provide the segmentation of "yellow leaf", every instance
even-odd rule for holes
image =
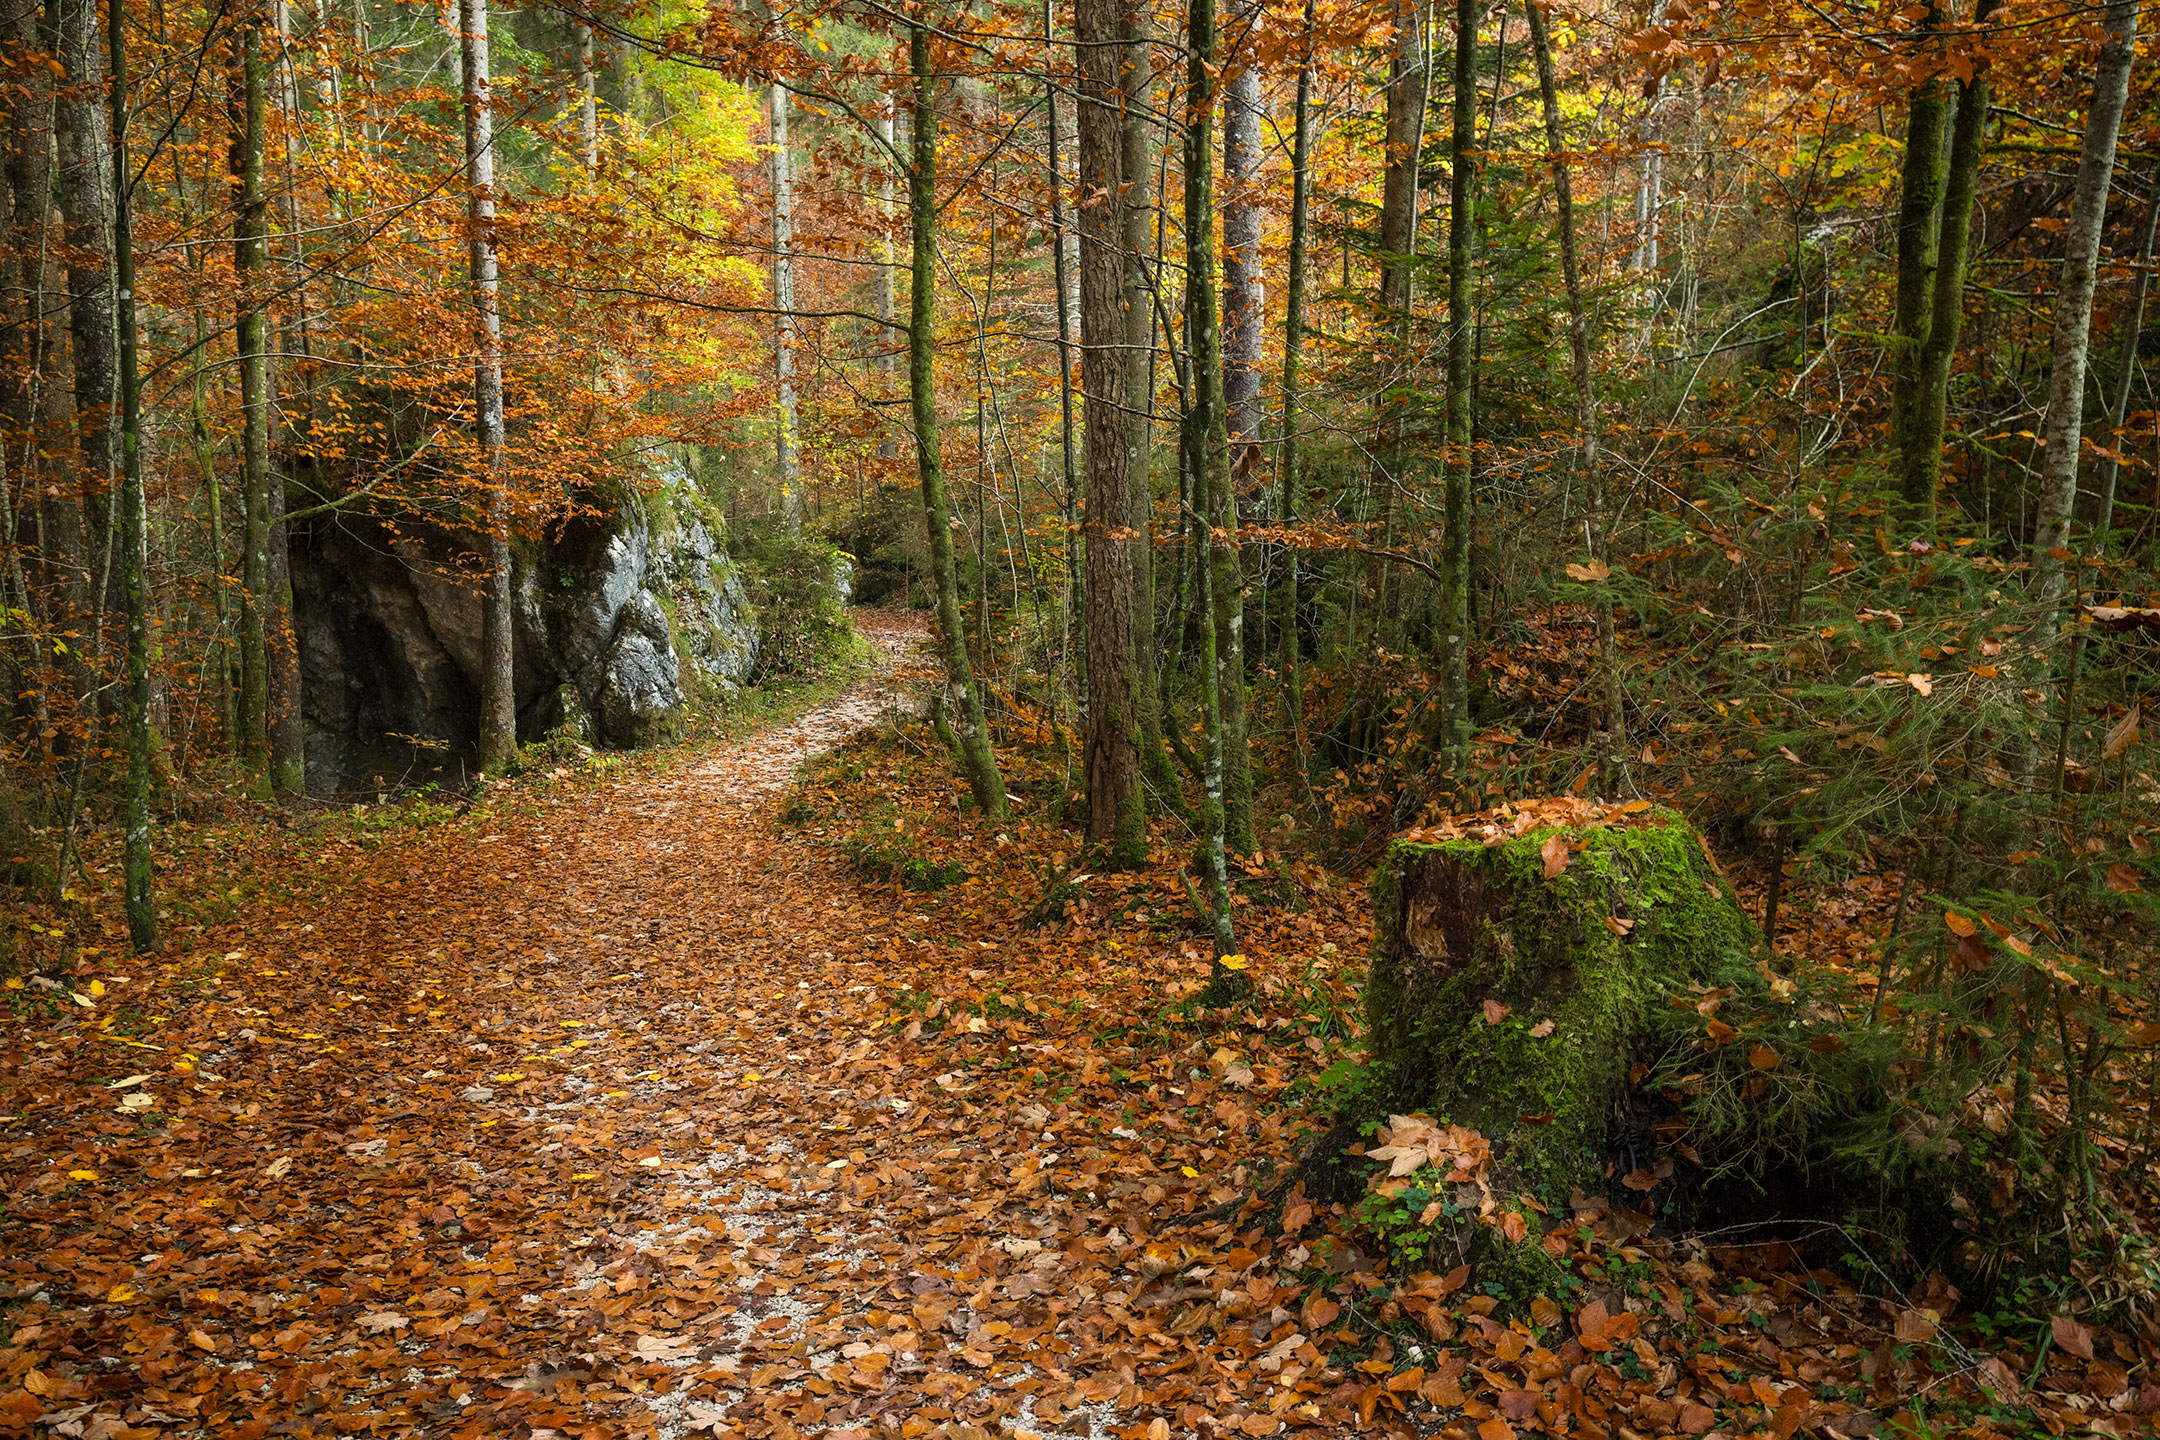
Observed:
[[[1200,1173],[1196,1168],[1189,1166],[1182,1166],[1181,1173],[1187,1178],[1199,1178]]]
[[[70,1179],[80,1181],[96,1181],[99,1177],[98,1171],[88,1169],[77,1169],[67,1172]]]
[[[88,993],[95,998],[102,998],[106,992],[106,988],[101,981],[93,979],[87,987]]]
[[[138,1298],[139,1294],[133,1287],[124,1283],[114,1285],[107,1293],[106,1300],[110,1303],[127,1303]]]
[[[596,1172],[576,1172],[570,1177],[575,1181],[580,1181],[596,1179],[598,1177]]]
[[[1233,954],[1220,957],[1219,962],[1224,969],[1236,971],[1246,969],[1248,963],[1246,957],[1241,954]]]
[[[525,1073],[512,1071],[498,1074],[493,1077],[497,1082],[513,1082],[522,1080],[526,1078]]]
[[[761,1077],[757,1072],[746,1072],[742,1078],[741,1083],[747,1085],[758,1083]]]

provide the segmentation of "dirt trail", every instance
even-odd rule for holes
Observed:
[[[1053,1273],[1076,1234],[1055,1216],[1045,1134],[1024,1155],[972,1147],[969,1121],[886,1053],[894,1034],[872,983],[908,915],[835,874],[832,849],[783,836],[771,811],[802,760],[873,723],[892,705],[914,627],[868,616],[881,672],[795,722],[691,765],[389,848],[357,865],[334,908],[291,912],[208,937],[167,973],[221,971],[161,1035],[162,1052],[81,1046],[67,1087],[34,1095],[5,1171],[18,1276],[14,1373],[34,1376],[0,1424],[89,1437],[168,1435],[845,1435],[951,1433],[1045,1432],[1030,1406],[1050,1375],[1083,1434],[1088,1406],[1037,1341],[1057,1326]],[[161,1073],[182,1049],[198,1058],[195,1074]],[[155,1072],[118,1092],[106,1088],[128,1066]]]

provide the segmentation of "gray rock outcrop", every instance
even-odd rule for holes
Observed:
[[[590,744],[632,749],[679,737],[692,706],[726,699],[746,681],[758,659],[757,619],[732,563],[703,517],[703,502],[687,473],[669,466],[646,493],[627,495],[607,513],[574,512],[520,551],[516,580],[514,665],[521,742],[565,730]],[[481,615],[477,565],[467,537],[421,525],[332,517],[293,537],[292,564],[307,732],[308,789],[325,796],[469,774],[477,726]]]

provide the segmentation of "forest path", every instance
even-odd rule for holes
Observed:
[[[884,656],[877,674],[800,718],[696,762],[518,805],[386,843],[304,902],[203,937],[163,977],[161,1053],[78,1041],[65,1089],[31,1097],[42,1141],[6,1152],[20,1297],[13,1343],[35,1377],[0,1421],[90,1437],[378,1434],[444,1436],[887,1435],[1037,1433],[1030,1396],[1051,1381],[1085,1434],[1094,1391],[1029,1356],[1068,1304],[1045,1302],[1073,1224],[1042,1213],[1052,1137],[1025,1132],[1014,1150],[943,1092],[967,1086],[902,1059],[886,983],[897,959],[916,898],[864,890],[838,873],[834,849],[777,827],[774,805],[805,759],[880,721],[921,632],[916,622],[869,613],[860,622]],[[198,1058],[193,1073],[165,1073],[180,1051]]]

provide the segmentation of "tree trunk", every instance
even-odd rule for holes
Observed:
[[[252,10],[244,14],[238,39],[241,103],[230,173],[235,177],[234,264],[238,295],[235,337],[241,395],[243,524],[241,655],[240,752],[249,769],[265,776],[270,758],[267,612],[270,602],[269,554],[272,507],[269,448],[268,318],[263,303],[267,257],[267,209],[264,187],[266,79],[262,47],[262,15]]]
[[[788,90],[777,84],[770,87],[773,203],[773,303],[776,315],[776,375],[778,402],[776,425],[776,471],[782,517],[789,531],[799,530],[802,516],[798,458],[796,450],[797,402],[794,384],[794,351],[796,342],[795,303],[792,245],[793,183],[789,133],[790,99]]]
[[[2038,521],[2033,541],[2032,586],[2044,621],[2036,632],[2044,644],[2052,641],[2062,599],[2081,450],[2083,401],[2098,258],[2119,131],[2125,105],[2139,21],[2137,0],[2111,0],[2104,15],[2107,40],[2101,51],[2073,194],[2063,265],[2055,302]]]
[[[1198,491],[1204,498],[1205,552],[1211,574],[1204,590],[1213,627],[1211,677],[1220,716],[1220,783],[1226,843],[1241,855],[1254,850],[1250,769],[1244,722],[1243,577],[1223,389],[1223,360],[1216,283],[1214,236],[1213,132],[1216,103],[1216,30],[1213,0],[1190,0],[1185,135],[1184,225],[1186,254],[1185,325],[1191,377],[1190,402],[1185,420],[1186,447]]]
[[[1616,783],[1627,747],[1621,674],[1616,654],[1613,605],[1606,585],[1610,570],[1610,545],[1591,365],[1588,313],[1583,294],[1574,225],[1571,172],[1568,165],[1548,25],[1537,0],[1525,4],[1538,79],[1557,214],[1557,234],[1568,305],[1571,368],[1580,451],[1578,466],[1585,483],[1590,568],[1598,589],[1595,604],[1604,722],[1601,746],[1607,784]]]
[[[580,161],[589,176],[597,173],[598,163],[598,138],[595,45],[594,31],[587,21],[579,19],[573,21],[573,36],[576,48],[578,116],[577,124]]]
[[[1424,0],[1396,0],[1396,48],[1391,58],[1386,107],[1378,298],[1380,321],[1394,341],[1394,353],[1380,402],[1374,461],[1370,468],[1375,536],[1380,548],[1392,548],[1396,491],[1404,476],[1402,397],[1391,393],[1394,367],[1409,364],[1408,345],[1414,286],[1413,256],[1417,243],[1421,156],[1424,143],[1429,80]],[[1390,562],[1376,554],[1369,565],[1369,603],[1375,634],[1391,618],[1394,608]]]
[[[1071,631],[1079,598],[1078,476],[1073,386],[1072,285],[1076,279],[1071,273],[1064,202],[1061,123],[1058,83],[1048,72],[1046,60],[1045,86],[1048,177],[1052,223],[1053,265],[1060,373],[1061,455],[1064,486],[1062,512],[1066,561],[1066,594],[1062,612],[1061,665],[1069,665],[1072,653]],[[1042,0],[1046,54],[1055,28],[1051,0]]]
[[[1303,21],[1304,45],[1297,81],[1292,147],[1292,197],[1290,217],[1282,382],[1283,423],[1278,465],[1280,488],[1279,518],[1285,528],[1295,524],[1298,478],[1302,351],[1310,193],[1310,118],[1316,0],[1305,0]],[[1286,542],[1282,548],[1283,576],[1278,589],[1277,641],[1283,693],[1282,719],[1300,772],[1305,766],[1299,632],[1298,547]]]
[[[1941,247],[1941,213],[1946,172],[1944,141],[1948,122],[1949,80],[1930,74],[1912,92],[1903,162],[1897,233],[1897,268],[1891,343],[1892,380],[1891,435],[1899,457],[1902,497],[1907,514],[1926,526],[1933,520],[1935,475],[1940,466],[1924,463],[1922,452],[1940,449],[1940,432],[1929,435],[1925,410],[1925,354],[1930,338]],[[1939,18],[1931,5],[1921,26],[1923,36],[1932,38]]]
[[[1203,859],[1212,942],[1211,971],[1207,999],[1216,1005],[1229,1002],[1245,989],[1244,962],[1238,952],[1227,875],[1228,822],[1225,777],[1225,723],[1222,701],[1222,667],[1218,664],[1216,627],[1204,624],[1199,627],[1203,738],[1205,750],[1202,811]],[[1212,590],[1221,576],[1217,566],[1203,562],[1195,567],[1202,613],[1219,612]],[[1194,11],[1208,5],[1211,0],[1191,0]],[[1192,53],[1204,53],[1203,47],[1196,43]]]
[[[914,82],[909,191],[912,259],[909,340],[910,397],[927,534],[936,591],[940,651],[945,664],[948,688],[957,698],[960,713],[955,749],[978,808],[986,816],[1003,819],[1010,810],[967,653],[939,439],[935,385],[936,261],[936,75],[931,66],[928,30],[918,25],[909,28],[911,74]]]
[[[895,374],[895,350],[899,336],[895,328],[897,256],[894,235],[896,199],[894,178],[896,166],[895,104],[888,102],[879,117],[880,134],[885,146],[881,166],[881,214],[880,257],[876,280],[876,310],[883,324],[877,339],[880,347],[876,363],[879,376],[879,398],[890,398]],[[880,460],[896,459],[899,448],[889,425],[880,432],[876,453]]]
[[[492,118],[487,0],[460,0],[460,30],[468,184],[469,265],[476,313],[475,416],[486,522],[482,547],[487,570],[482,596],[483,630],[481,647],[479,763],[484,773],[497,773],[515,757],[517,742],[513,663],[512,560],[509,539],[509,500],[505,456],[501,323],[494,225],[495,156]]]
[[[108,624],[117,605],[109,566],[99,578],[88,558],[103,553],[113,520],[112,501],[118,461],[115,368],[114,302],[110,273],[111,192],[106,114],[101,94],[104,72],[97,0],[55,0],[56,38],[65,78],[54,107],[57,190],[65,240],[73,417],[79,473],[58,502],[47,507],[57,520],[56,537],[83,555],[80,583],[67,586],[76,624],[85,631],[76,643],[104,654],[101,640],[87,633],[90,626]],[[96,695],[97,676],[83,672],[77,702],[89,702]],[[80,717],[86,728],[96,721],[87,708]],[[94,708],[109,713],[109,701]]]
[[[2156,235],[2156,225],[2160,225],[2160,171],[2151,179],[2152,191],[2147,204],[2128,319],[2121,327],[2117,375],[2109,411],[2110,431],[2107,454],[2102,462],[2098,506],[2094,534],[2103,545],[2111,531],[2120,465],[2120,454],[2129,412],[2130,394],[2137,369]]]
[[[1473,0],[1457,0],[1449,220],[1449,291],[1447,356],[1445,530],[1439,603],[1443,672],[1443,688],[1439,751],[1445,782],[1460,788],[1468,785],[1469,706],[1468,689],[1470,492],[1472,484],[1472,258],[1475,129],[1477,92],[1475,82],[1476,26],[1483,9]]]
[[[1266,308],[1261,246],[1262,224],[1262,117],[1258,70],[1241,58],[1225,86],[1222,134],[1223,313],[1224,389],[1232,475],[1241,478],[1255,471],[1262,436],[1261,369]],[[1258,0],[1231,0],[1231,14],[1250,54],[1259,10]]]
[[[64,632],[86,624],[91,610],[78,485],[62,484],[46,422],[54,405],[52,301],[49,292],[55,245],[51,229],[54,104],[52,76],[42,61],[58,39],[55,31],[41,28],[39,7],[23,4],[1,22],[0,37],[19,61],[9,99],[10,141],[7,163],[13,246],[6,324],[0,338],[0,419],[10,493],[4,497],[10,534],[7,602],[36,614],[44,631]],[[88,698],[92,681],[74,646],[60,661],[77,702]],[[17,696],[34,692],[43,680],[25,656]],[[26,549],[34,553],[27,571],[19,560]]]
[[[1909,512],[1926,524],[1932,522],[1941,467],[1942,442],[1947,422],[1949,377],[1961,331],[1972,212],[1984,149],[1990,90],[1985,57],[1978,58],[1973,76],[1959,84],[1948,157],[1945,163],[1929,321],[1920,359],[1920,381],[1913,428],[1900,444],[1901,493]],[[1984,24],[1996,9],[1996,0],[1978,0],[1972,20],[1974,27]]]
[[[1156,634],[1154,516],[1151,463],[1154,440],[1157,347],[1154,338],[1159,293],[1161,228],[1155,224],[1160,206],[1149,197],[1149,176],[1158,169],[1152,134],[1154,97],[1152,35],[1148,10],[1123,0],[1120,137],[1123,195],[1115,198],[1122,226],[1124,351],[1131,363],[1126,367],[1122,417],[1131,483],[1125,488],[1129,507],[1122,524],[1135,533],[1133,641],[1137,663],[1141,767],[1145,784],[1151,786],[1160,806],[1182,814],[1181,782],[1164,740],[1163,669]],[[1155,188],[1159,196],[1167,183],[1167,152]]]
[[[1144,863],[1148,852],[1140,712],[1147,701],[1140,675],[1140,647],[1151,635],[1137,602],[1137,568],[1147,536],[1130,525],[1136,480],[1131,418],[1124,406],[1131,388],[1129,374],[1142,360],[1127,344],[1129,312],[1145,306],[1145,297],[1130,290],[1123,221],[1130,194],[1124,187],[1123,118],[1130,98],[1123,93],[1122,0],[1075,0],[1074,27],[1080,76],[1078,124],[1081,355],[1087,500],[1082,534],[1086,564],[1087,723],[1082,752],[1089,804],[1088,841],[1107,847],[1108,863],[1122,869]]]
[[[120,522],[125,596],[126,654],[123,711],[128,764],[123,861],[126,912],[131,942],[138,954],[158,948],[149,808],[154,759],[150,729],[149,606],[146,510],[140,452],[141,425],[128,152],[128,70],[125,37],[126,7],[116,0],[109,5],[109,31],[114,287],[117,293],[118,361],[121,405],[120,444]]]
[[[268,472],[267,592],[264,617],[270,788],[280,800],[291,801],[305,796],[305,738],[298,639],[293,620],[285,471],[273,462]],[[313,434],[313,392],[306,365],[310,347],[307,317],[310,311],[299,205],[300,183],[298,156],[300,93],[292,61],[289,10],[285,0],[272,0],[278,52],[278,104],[285,117],[284,207],[291,261],[296,277],[283,353],[298,362],[303,380],[303,434]],[[271,390],[278,390],[278,371],[272,370]],[[297,449],[289,439],[284,448],[288,455]]]

